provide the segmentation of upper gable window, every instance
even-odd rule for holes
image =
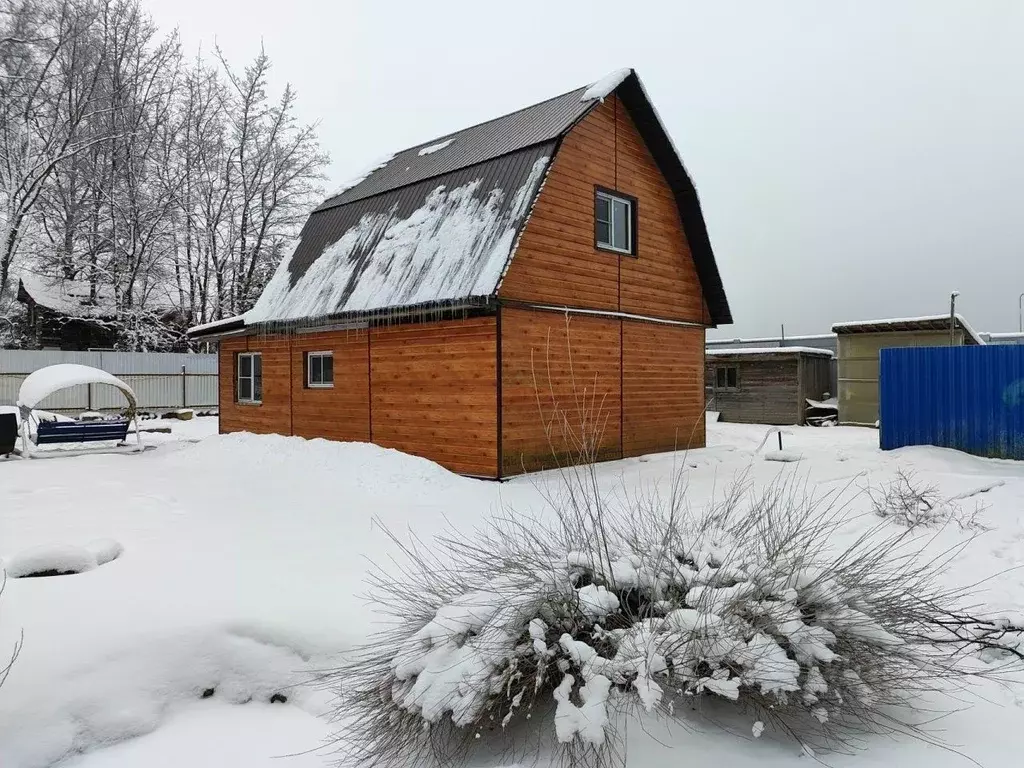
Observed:
[[[598,248],[629,254],[635,254],[635,223],[636,201],[630,197],[611,192],[598,190],[596,194],[596,208],[595,212],[596,228],[596,244]]]

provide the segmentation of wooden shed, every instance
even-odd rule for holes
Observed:
[[[837,334],[838,386],[839,420],[842,425],[876,426],[879,418],[879,353],[882,348],[977,345],[985,343],[961,315],[955,315],[951,336],[951,319],[949,315],[837,323],[831,329]]]
[[[430,458],[459,473],[496,478],[543,467],[576,454],[559,424],[600,436],[597,455],[609,459],[704,444],[704,329],[732,320],[694,188],[636,73],[624,69],[592,85],[403,151],[361,179],[341,189],[311,214],[293,256],[283,261],[254,308],[246,315],[193,328],[191,337],[220,340],[220,428],[371,442]]]
[[[794,346],[781,347],[716,349],[706,351],[705,384],[708,409],[719,413],[722,421],[778,425],[805,424],[809,400],[823,400],[829,396],[833,355],[829,350]]]

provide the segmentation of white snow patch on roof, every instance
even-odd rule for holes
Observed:
[[[782,354],[794,353],[820,356],[830,358],[834,357],[833,353],[829,350],[819,348],[799,346],[786,346],[784,347],[741,348],[707,349],[704,354],[709,357],[722,356],[748,356]]]
[[[628,68],[622,68],[614,71],[608,74],[588,87],[581,97],[581,101],[584,102],[595,100],[603,100],[609,95],[632,73],[632,69]]]
[[[440,142],[424,147],[418,151],[418,156],[423,156],[432,154],[445,148],[452,144],[454,140],[453,137]]]
[[[342,183],[331,192],[327,199],[331,199],[340,195],[364,181],[375,172],[383,168],[394,158],[394,154],[389,154],[380,158],[357,175]]]
[[[247,324],[285,320],[301,320],[351,312],[361,312],[454,301],[492,295],[510,256],[519,223],[527,212],[534,190],[544,174],[549,158],[537,159],[526,181],[515,192],[510,206],[503,203],[508,191],[496,190],[480,195],[481,178],[451,190],[441,185],[428,195],[423,206],[400,219],[394,209],[383,213],[367,213],[336,242],[327,248],[293,285],[289,260],[283,260],[255,306],[244,317]],[[367,242],[377,242],[368,253]]]
[[[48,396],[63,389],[83,384],[107,384],[115,387],[124,392],[134,406],[137,401],[135,394],[129,386],[113,375],[100,369],[78,364],[62,363],[39,369],[28,376],[23,382],[19,391],[18,404],[23,407],[31,409]]]

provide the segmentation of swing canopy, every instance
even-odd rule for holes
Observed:
[[[29,375],[21,385],[17,404],[23,420],[27,420],[33,410],[47,397],[57,392],[74,386],[86,384],[106,384],[116,388],[122,392],[129,404],[124,416],[128,420],[134,419],[137,409],[137,398],[131,387],[113,375],[103,370],[89,366],[63,363],[50,366],[36,371]]]

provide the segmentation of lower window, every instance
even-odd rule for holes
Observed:
[[[261,353],[256,352],[238,353],[236,369],[237,373],[236,386],[237,401],[243,403],[258,403],[262,401],[262,370]]]
[[[328,388],[333,387],[333,352],[309,352],[306,357],[307,387],[312,388]]]
[[[716,389],[738,389],[738,368],[731,366],[728,367],[718,367],[716,370]]]

